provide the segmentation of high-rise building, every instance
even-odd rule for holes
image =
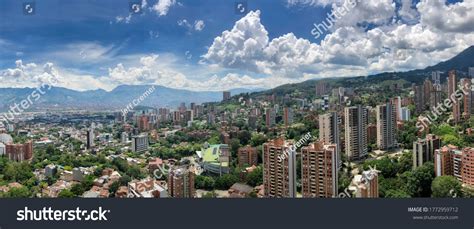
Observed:
[[[325,198],[337,197],[338,193],[338,173],[339,157],[337,153],[337,146],[333,144],[328,146],[321,141],[302,148],[301,155],[301,173],[302,193],[303,197],[310,198],[308,197]]]
[[[292,124],[293,122],[293,114],[294,116],[292,108],[286,107],[284,109],[284,113],[283,118],[285,126],[288,126]]]
[[[267,197],[289,197],[293,198],[296,197],[296,153],[292,142],[286,141],[283,139],[275,139],[263,144],[263,175],[264,195]]]
[[[474,187],[474,148],[467,147],[460,151],[457,147],[451,146],[445,146],[440,149],[436,150],[435,161],[435,176],[444,176],[448,175],[456,177],[461,183]]]
[[[439,71],[434,71],[436,72],[432,72],[432,81],[430,97],[425,97],[426,102],[431,107],[435,107],[442,102],[441,99],[442,92],[441,81],[441,72]]]
[[[472,113],[472,100],[471,102],[472,96],[471,83],[471,79],[465,78],[464,78],[460,80],[460,84],[463,86],[461,87],[469,90],[464,90],[465,93],[463,97],[463,112],[462,114],[465,120],[468,120],[470,117]]]
[[[139,115],[138,122],[138,129],[141,131],[148,131],[149,129],[149,120],[147,115],[141,115],[140,117]]]
[[[376,143],[377,137],[377,129],[375,124],[369,124],[367,127],[367,140],[368,144],[372,144]]]
[[[345,123],[344,121],[345,129],[345,150],[348,160],[356,160],[360,159],[364,157],[368,154],[367,143],[367,136],[368,114],[368,109],[359,105],[358,106],[346,107],[345,110]]]
[[[435,150],[440,149],[441,145],[441,139],[438,137],[434,135],[430,134],[428,134],[425,139],[419,139],[413,143],[413,169],[417,169],[415,168],[422,166],[425,162],[432,161],[433,161]]]
[[[223,94],[223,101],[227,101],[230,100],[231,96],[231,92],[229,91],[224,91]]]
[[[454,95],[457,89],[456,71],[454,70],[453,70],[449,72],[448,81],[448,97],[451,98],[451,95]],[[459,123],[460,121],[460,102],[456,100],[457,101],[453,101],[452,107],[453,111],[453,119],[455,123]]]
[[[132,137],[132,151],[135,152],[142,152],[148,150],[148,136],[145,134],[141,134],[143,135],[133,136]]]
[[[329,95],[323,95],[321,102],[321,108],[324,112],[325,111],[329,110],[330,105],[329,100]]]
[[[31,159],[33,155],[33,145],[32,141],[27,142],[22,144],[18,144],[8,143],[5,146],[5,151],[6,157],[10,160],[20,162]]]
[[[128,142],[129,138],[129,133],[125,132],[122,132],[121,137],[121,143],[124,144]]]
[[[328,83],[323,81],[320,81],[316,83],[316,96],[319,96],[317,97],[324,95],[328,93],[329,91]]]
[[[367,171],[363,171],[361,175],[355,175],[348,190],[352,190],[356,198],[378,198],[379,196],[378,170],[373,169],[371,169]]]
[[[266,116],[266,125],[267,127],[271,127],[275,126],[276,122],[276,114],[274,109],[272,108],[267,108],[265,112]]]
[[[415,94],[414,101],[415,99],[415,103],[416,113],[418,113],[419,114],[423,112],[425,107],[425,103],[424,94],[421,86],[416,86],[416,84],[413,88]]]
[[[340,137],[339,119],[339,115],[335,112],[329,112],[329,113],[322,115],[319,116],[319,122],[320,138],[324,143],[325,144],[334,144],[338,147],[336,149],[339,157],[338,159],[339,163],[342,163],[341,158],[341,144],[340,140],[341,136]]]
[[[91,129],[87,130],[86,137],[87,137],[86,141],[86,145],[87,149],[91,149],[94,145],[94,140],[95,136],[94,135],[94,131],[91,127]]]
[[[401,121],[409,121],[411,118],[411,113],[408,107],[402,107],[401,110]]]
[[[168,177],[168,193],[171,197],[180,198],[193,198],[195,195],[195,179],[194,168],[191,166],[186,165],[182,166],[176,166],[171,168]]]
[[[378,148],[383,150],[390,149],[395,147],[397,143],[396,136],[396,118],[395,105],[390,102],[385,104],[376,106],[376,110],[377,132],[377,144]]]
[[[426,106],[431,105],[432,101],[431,100],[432,97],[431,94],[433,90],[433,84],[429,79],[425,79],[424,83],[423,84],[423,96],[425,104],[423,105]]]
[[[391,99],[391,103],[393,104],[394,111],[396,119],[396,121],[401,121],[402,119],[402,111],[401,102],[402,100],[400,96],[398,96]]]
[[[240,147],[238,150],[238,161],[239,167],[244,167],[245,165],[250,166],[259,164],[258,163],[258,155],[256,147],[246,146],[244,147]]]
[[[5,155],[5,146],[1,141],[0,144],[0,156]]]
[[[461,171],[462,180],[463,184],[470,185],[468,186],[474,187],[474,148],[464,148],[462,152],[462,164],[461,168],[462,172]]]

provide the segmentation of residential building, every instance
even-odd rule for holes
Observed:
[[[146,134],[141,134],[143,135],[132,136],[132,151],[135,152],[142,152],[147,151],[149,146],[148,137]]]
[[[391,103],[393,106],[393,111],[395,114],[396,121],[401,121],[402,119],[402,109],[401,104],[402,100],[400,96],[398,96],[391,99]]]
[[[128,189],[129,197],[142,198],[164,198],[168,197],[168,193],[165,188],[163,184],[161,182],[149,177],[142,180],[135,180],[131,182],[128,183]]]
[[[256,147],[246,146],[244,147],[240,147],[238,150],[238,163],[239,167],[243,167],[246,165],[250,166],[254,165],[258,165],[258,155]]]
[[[94,135],[94,131],[91,127],[91,129],[87,130],[86,137],[87,138],[86,141],[86,148],[88,149],[92,149],[90,148],[94,147],[94,141],[95,137]]]
[[[345,129],[345,150],[348,160],[357,160],[367,156],[368,152],[367,143],[367,136],[368,114],[368,109],[359,105],[358,106],[346,107],[344,112],[345,114],[345,123],[344,121]]]
[[[462,85],[462,88],[465,88],[469,90],[465,90],[463,91],[467,93],[465,94],[463,94],[463,111],[462,115],[465,120],[469,120],[470,116],[471,118],[472,110],[472,100],[471,102],[472,96],[471,83],[471,79],[465,78],[464,78],[460,80],[460,84]]]
[[[402,107],[401,110],[401,121],[409,121],[411,118],[411,113],[408,107]]]
[[[267,108],[265,111],[266,121],[266,125],[267,127],[271,127],[275,126],[276,122],[276,113],[274,109],[272,108]]]
[[[194,167],[186,165],[182,166],[175,166],[171,168],[168,177],[168,190],[169,196],[177,198],[193,198],[195,195],[195,180]]]
[[[385,150],[390,149],[396,147],[397,142],[396,137],[396,112],[394,104],[390,102],[385,104],[376,106],[376,111],[377,133],[377,145],[379,149]]]
[[[449,72],[448,81],[448,97],[451,98],[451,95],[454,95],[457,89],[456,71],[454,70],[453,70]],[[453,119],[454,123],[459,123],[460,121],[460,114],[461,116],[460,107],[460,102],[456,100],[457,101],[453,101],[452,106],[452,110]]]
[[[13,161],[21,162],[26,160],[30,160],[33,156],[33,145],[32,141],[31,141],[21,144],[17,144],[9,143],[5,145],[5,151],[6,157]]]
[[[354,197],[359,198],[378,198],[379,196],[379,192],[378,171],[374,169],[371,169],[367,171],[363,171],[361,175],[355,175],[349,187],[349,190],[353,191],[354,195]]]
[[[325,198],[337,197],[338,193],[338,176],[339,158],[337,149],[337,145],[333,144],[329,145],[321,141],[302,148],[301,153],[301,173],[302,193],[303,197],[310,198],[308,197]]]
[[[338,147],[336,147],[337,155],[339,156],[338,160],[340,164],[341,162],[342,164],[341,155],[341,150],[340,133],[339,122],[340,122],[338,113],[336,112],[329,112],[329,113],[322,115],[319,116],[319,127],[320,139],[326,144],[334,144]]]
[[[293,122],[293,118],[294,114],[293,113],[293,109],[289,107],[285,107],[284,109],[284,113],[283,118],[285,126],[290,126]]]
[[[277,139],[271,140],[263,145],[263,177],[264,193],[266,197],[288,197],[292,198],[296,197],[296,152],[293,146],[293,142],[287,141],[281,138]]]
[[[436,150],[440,149],[441,145],[441,139],[435,135],[429,134],[423,139],[419,139],[413,143],[413,169],[417,169],[415,168],[422,166],[425,162],[432,161],[434,157],[435,151]]]
[[[1,142],[0,143],[0,156],[5,155],[6,148],[4,144]]]

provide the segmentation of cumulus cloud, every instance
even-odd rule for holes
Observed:
[[[297,37],[292,33],[285,34],[270,40],[267,31],[260,21],[260,11],[251,12],[236,22],[232,29],[224,31],[220,36],[216,37],[206,53],[202,57],[202,62],[226,68],[250,71],[260,74],[290,78],[337,76],[353,76],[357,74],[364,75],[387,71],[401,71],[427,67],[452,57],[466,48],[474,44],[474,34],[468,30],[468,23],[473,30],[474,19],[472,15],[461,17],[462,13],[470,8],[472,3],[463,2],[447,5],[441,0],[431,1],[423,0],[414,8],[411,0],[402,0],[398,8],[393,0],[382,0],[380,1],[364,1],[359,4],[343,18],[335,23],[333,28],[319,44],[314,40],[309,40]],[[331,6],[334,11],[345,1],[295,1],[288,1],[290,6],[298,4]],[[437,18],[441,18],[443,23],[437,23],[435,19],[428,23],[424,23],[434,11]],[[365,23],[371,24],[369,28],[361,27]],[[446,15],[452,15],[453,20],[448,20]],[[404,23],[408,21],[413,23]]]
[[[474,32],[474,1],[470,0],[467,0],[448,5],[446,3],[444,0],[423,0],[417,4],[417,8],[421,15],[421,22],[424,24],[436,29],[440,31],[448,32],[465,33],[469,33]]]

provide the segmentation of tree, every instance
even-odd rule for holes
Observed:
[[[261,166],[259,166],[256,168],[251,172],[247,175],[246,179],[246,183],[251,186],[254,187],[262,184],[263,182],[263,171]]]
[[[112,183],[109,188],[109,193],[113,194],[117,193],[116,192],[120,186],[119,182],[117,181],[116,181]]]
[[[197,175],[195,181],[195,186],[197,189],[201,189],[210,190],[214,189],[215,184],[215,180],[211,177],[207,176]]]
[[[462,186],[461,184],[455,177],[451,176],[439,176],[441,177],[437,177],[433,180],[431,188],[432,192],[432,197],[438,198],[455,197],[461,197],[462,193]]]
[[[81,196],[85,191],[85,190],[82,184],[78,183],[79,184],[74,184],[71,188],[71,192],[76,196]]]
[[[252,135],[252,137],[250,141],[250,144],[255,147],[261,145],[267,141],[267,137],[266,139],[265,135],[261,134],[256,134]]]
[[[392,189],[385,191],[385,198],[410,198],[411,196],[409,194],[402,190],[396,189],[397,190]]]
[[[65,189],[61,191],[58,195],[59,198],[71,198],[75,197],[74,193],[68,189]]]
[[[401,178],[406,185],[407,193],[413,197],[431,197],[431,185],[434,178],[434,166],[432,162],[427,162],[413,171],[408,171],[402,174]]]
[[[5,197],[14,198],[27,198],[31,196],[31,192],[29,191],[27,187],[21,187],[17,188],[12,188],[6,193]]]
[[[216,188],[221,190],[225,190],[229,189],[232,185],[238,182],[239,182],[239,178],[236,176],[232,174],[225,174],[216,179],[215,186]]]
[[[249,143],[252,137],[251,133],[248,131],[244,130],[240,132],[239,131],[238,138],[239,140],[240,138],[240,142],[243,146],[244,145],[250,144]]]

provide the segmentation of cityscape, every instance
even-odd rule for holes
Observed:
[[[276,15],[265,5],[253,5],[252,1],[217,3],[216,8],[229,10],[207,18],[185,13],[190,1],[161,0],[149,1],[124,2],[124,9],[97,16],[97,29],[87,30],[92,22],[85,19],[71,21],[74,31],[69,31],[60,15],[56,21],[41,14],[41,3],[29,4],[20,21],[0,23],[0,47],[6,51],[0,57],[0,198],[474,198],[474,33],[472,16],[466,16],[466,24],[441,26],[427,21],[430,4],[442,4],[446,14],[457,14],[462,7],[472,10],[474,6],[470,1],[388,1],[393,13],[388,20],[368,20],[347,24],[361,9],[371,9],[370,3],[358,1],[327,1],[282,1],[275,11],[289,12],[286,19],[306,10],[326,10],[320,20],[324,25],[304,20],[309,26],[283,35],[289,25],[281,21],[271,24],[265,14]],[[40,28],[48,24],[59,31],[52,35],[38,34],[24,39],[11,32],[11,26],[27,26],[20,23],[36,17]],[[148,16],[158,21],[157,30],[141,31],[109,46],[105,42],[137,30],[124,27],[133,23],[148,29]],[[38,46],[54,47],[49,40],[62,44],[51,54],[40,47],[30,52],[15,48],[33,41]],[[70,44],[77,31],[87,33],[95,43]],[[332,43],[349,34],[357,33],[346,46]],[[157,53],[137,54],[138,46]],[[407,27],[412,27],[409,34],[394,38],[394,33],[408,31]],[[212,27],[222,13],[222,28]],[[374,41],[376,34],[384,36],[385,41]],[[13,2],[3,3],[5,8],[16,7]],[[165,48],[179,50],[180,58]],[[174,41],[176,33],[186,38]],[[431,34],[422,39],[413,34]],[[366,38],[366,43],[351,46]],[[431,39],[437,44],[424,44]],[[389,25],[384,21],[397,21]],[[117,16],[106,18],[109,13]]]

